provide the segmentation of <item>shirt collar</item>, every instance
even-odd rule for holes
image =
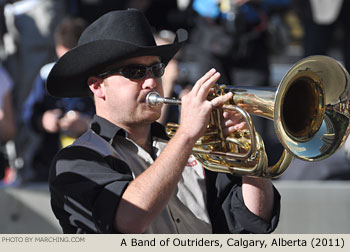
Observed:
[[[99,135],[107,141],[111,141],[116,135],[126,137],[127,133],[125,130],[116,125],[104,118],[97,115],[94,115],[93,119],[91,123],[91,128],[95,133]],[[166,135],[164,126],[156,122],[155,122],[151,124],[151,136],[161,138],[166,140],[170,139]]]

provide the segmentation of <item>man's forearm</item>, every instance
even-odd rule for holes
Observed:
[[[263,219],[268,222],[271,220],[274,204],[274,193],[272,184],[270,180],[268,179],[261,178],[243,177],[242,191],[244,202],[247,207],[250,211]]]
[[[116,214],[116,227],[120,232],[129,233],[143,233],[148,226],[159,214],[164,208],[173,194],[185,166],[192,151],[192,145],[185,139],[186,137],[180,134],[176,134],[169,142],[160,155],[153,164],[134,180],[130,184],[124,193]]]

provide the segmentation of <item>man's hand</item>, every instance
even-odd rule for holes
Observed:
[[[227,136],[232,133],[238,130],[242,130],[247,128],[247,123],[242,115],[242,114],[235,110],[225,110],[223,113],[223,123],[222,127],[224,136]]]
[[[186,135],[191,139],[193,144],[194,144],[197,139],[203,135],[208,125],[211,111],[216,108],[221,106],[232,97],[232,93],[217,97],[210,101],[209,102],[207,98],[209,93],[213,91],[212,89],[214,85],[220,77],[220,73],[219,73],[214,69],[210,69],[203,77],[199,79],[193,87],[191,91],[182,97],[182,103],[180,125],[178,133],[182,133]]]
[[[82,116],[79,112],[70,110],[59,120],[59,126],[61,131],[68,135],[72,137],[78,137],[88,129],[88,120]]]
[[[43,129],[49,133],[55,133],[59,132],[60,128],[59,123],[59,119],[62,114],[62,111],[59,109],[55,109],[51,110],[45,111],[42,117],[42,125]]]

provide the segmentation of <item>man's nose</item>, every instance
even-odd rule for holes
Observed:
[[[160,84],[161,80],[161,78],[154,78],[150,72],[148,70],[147,72],[143,82],[143,85],[142,85],[144,89],[153,89],[158,85]]]

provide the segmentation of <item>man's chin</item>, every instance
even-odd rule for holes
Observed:
[[[143,118],[139,121],[142,121],[146,123],[152,123],[159,119],[161,115],[161,112],[159,111],[157,111],[153,110],[151,111],[147,110],[149,111],[144,111],[142,114],[141,118]]]
[[[149,116],[147,119],[150,119],[147,121],[152,122],[153,122],[159,119],[161,115],[160,111],[159,113],[155,113]]]

